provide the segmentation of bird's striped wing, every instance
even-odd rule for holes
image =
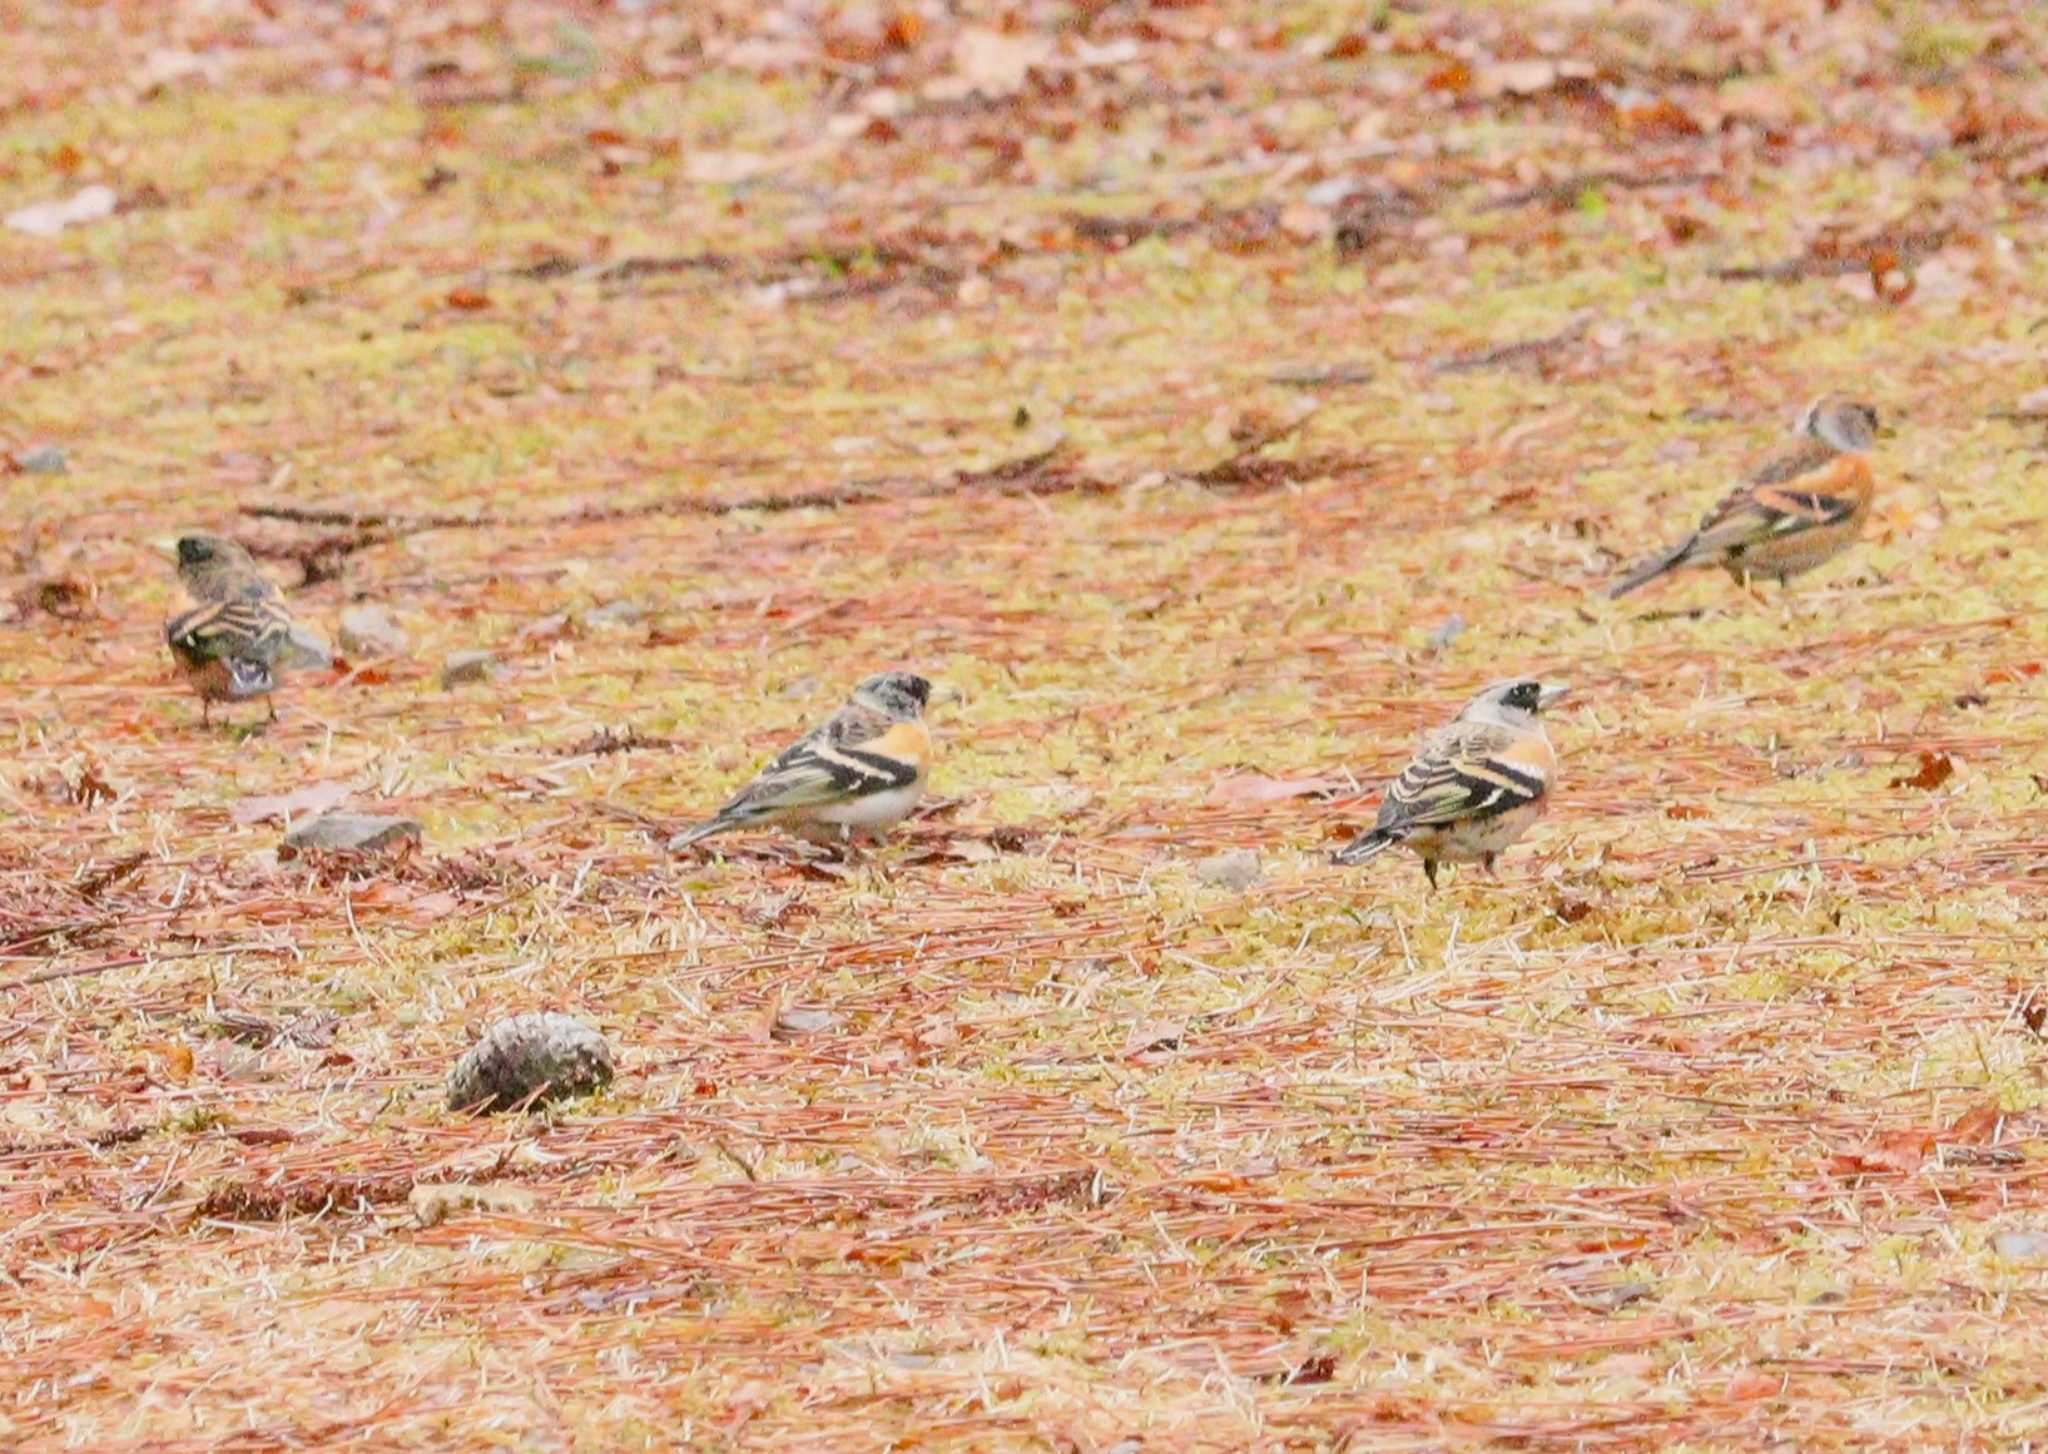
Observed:
[[[1778,539],[1850,520],[1870,497],[1869,468],[1859,455],[1838,455],[1817,446],[1768,465],[1748,484],[1730,492],[1702,522],[1692,552],[1695,556],[1741,550],[1768,539]]]
[[[1376,831],[1398,834],[1488,818],[1540,800],[1548,787],[1549,764],[1524,744],[1523,736],[1489,723],[1458,723],[1434,735],[1388,789],[1377,817]]]
[[[222,660],[256,663],[266,667],[273,666],[293,639],[293,620],[279,602],[262,599],[238,598],[208,603],[181,614],[167,625],[166,636],[173,651],[194,663]]]
[[[749,820],[854,800],[875,793],[909,786],[918,780],[929,754],[929,734],[921,721],[898,721],[853,702],[781,754],[716,815],[721,821]]]

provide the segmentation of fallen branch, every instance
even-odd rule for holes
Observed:
[[[1814,244],[1805,254],[1775,263],[1716,268],[1709,275],[1720,281],[1798,281],[1815,277],[1842,276],[1871,270],[1874,262],[1882,259],[1894,266],[1911,266],[1940,250],[1950,239],[1953,229],[1940,228],[1882,236],[1850,243],[1824,239]]]
[[[430,529],[484,527],[504,521],[506,517],[489,515],[409,514],[387,511],[361,511],[268,504],[242,505],[239,513],[253,518],[272,519],[296,524],[345,527],[357,530],[385,530],[397,533],[411,533]]]
[[[644,278],[699,272],[769,286],[808,277],[832,280],[826,285],[790,295],[803,301],[828,302],[886,291],[908,283],[942,290],[957,285],[965,275],[963,268],[939,261],[917,249],[887,242],[864,246],[809,249],[781,249],[751,258],[713,252],[667,256],[632,256],[613,263],[579,263],[557,253],[511,273],[525,280],[588,279],[603,284],[627,283]]]
[[[89,976],[116,970],[197,957],[274,950],[274,946],[255,944],[210,946],[175,952],[144,954],[96,964],[46,970],[0,984],[0,992],[8,992],[66,979]]]
[[[1476,210],[1481,213],[1515,208],[1539,202],[1556,207],[1568,207],[1576,204],[1587,191],[1595,188],[1634,191],[1702,185],[1712,179],[1710,173],[1693,171],[1666,173],[1625,173],[1611,170],[1572,175],[1558,180],[1520,189],[1481,204]]]
[[[1187,476],[1191,481],[1210,487],[1274,483],[1271,468],[1256,468],[1264,451],[1300,432],[1316,412],[1312,407],[1283,424],[1265,426],[1241,439],[1239,449],[1228,457]]]
[[[241,542],[252,554],[260,558],[293,561],[299,566],[301,573],[300,589],[340,577],[343,563],[349,556],[371,547],[388,543],[394,538],[390,531],[359,528],[350,533],[325,536],[303,543],[278,544],[273,542],[245,540]]]
[[[1453,355],[1434,362],[1431,366],[1433,372],[1444,374],[1460,373],[1533,362],[1578,342],[1587,332],[1590,323],[1584,318],[1575,320],[1557,333],[1545,337],[1495,346]]]
[[[587,508],[548,515],[522,516],[499,514],[408,514],[258,503],[239,507],[247,517],[384,532],[374,543],[437,529],[546,529],[668,516],[722,516],[745,512],[775,513],[817,508],[837,508],[895,500],[927,499],[979,490],[1018,495],[1112,492],[1118,487],[1071,468],[1071,451],[1063,437],[1041,450],[982,470],[964,470],[937,481],[860,481],[841,486],[739,497],[680,497],[627,506]],[[299,558],[271,547],[268,554]]]
[[[407,1201],[416,1182],[409,1172],[384,1176],[343,1176],[277,1184],[234,1183],[211,1190],[194,1211],[194,1220],[218,1220],[238,1222],[273,1222],[291,1215],[309,1215],[331,1210],[347,1211],[363,1205],[375,1206]]]
[[[724,254],[706,253],[666,257],[630,257],[611,264],[580,263],[557,253],[529,266],[512,270],[514,276],[535,281],[545,281],[584,274],[605,281],[692,271],[731,272],[736,268],[736,259]]]

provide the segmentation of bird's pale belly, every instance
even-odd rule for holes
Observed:
[[[1545,803],[1540,798],[1536,803],[1524,805],[1484,820],[1410,832],[1404,840],[1406,846],[1424,858],[1453,862],[1477,862],[1503,852],[1520,838],[1543,814]]]
[[[923,793],[923,783],[919,782],[878,792],[847,802],[807,809],[793,825],[808,836],[837,840],[857,834],[881,834],[901,823],[917,805]]]

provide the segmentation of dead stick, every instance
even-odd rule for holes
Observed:
[[[244,944],[130,957],[98,964],[47,970],[0,984],[0,992],[11,991],[65,979],[94,975],[119,969],[212,955],[222,955],[239,952],[278,951],[275,946]]]
[[[633,506],[568,511],[546,516],[407,514],[256,503],[240,506],[242,515],[301,524],[408,533],[440,529],[481,528],[543,528],[620,522],[666,515],[720,516],[749,511],[776,513],[813,508],[835,508],[894,500],[933,498],[985,487],[1032,494],[1103,491],[1103,483],[1082,475],[1061,478],[1055,490],[1039,475],[1066,451],[1064,438],[1041,450],[982,470],[960,471],[938,482],[892,479],[861,481],[838,487],[753,496],[669,499]],[[1301,420],[1250,445],[1232,460],[1254,453],[1301,428]]]

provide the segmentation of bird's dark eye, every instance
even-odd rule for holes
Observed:
[[[1516,685],[1510,692],[1507,699],[1510,705],[1524,709],[1533,709],[1538,705],[1539,693],[1537,685],[1532,682],[1525,682]]]

